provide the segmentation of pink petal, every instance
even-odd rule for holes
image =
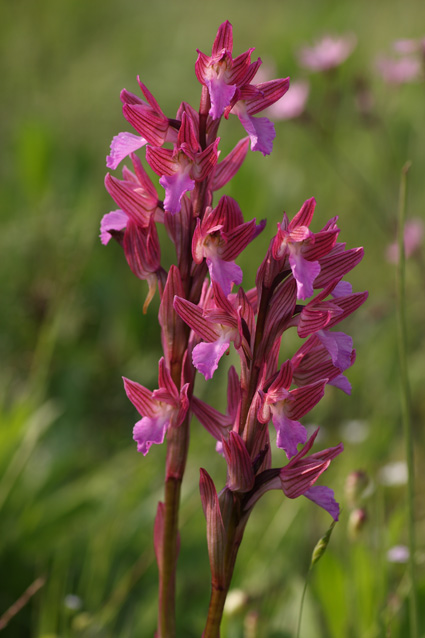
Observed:
[[[219,26],[212,48],[212,56],[219,55],[222,49],[226,49],[231,52],[233,47],[233,43],[232,24],[227,20]]]
[[[347,273],[357,265],[362,260],[364,253],[364,248],[356,248],[338,252],[332,252],[325,257],[320,259],[321,268],[321,272],[315,281],[315,288],[325,287],[330,282],[341,277]]]
[[[139,149],[148,143],[145,138],[126,132],[122,132],[113,138],[110,147],[111,154],[106,157],[106,166],[111,169],[115,170],[121,161],[131,153]]]
[[[166,429],[169,423],[169,420],[166,415],[162,414],[154,418],[144,417],[135,424],[133,431],[133,438],[137,443],[137,451],[141,452],[145,455],[147,454],[152,444],[161,444],[164,440]]]
[[[334,519],[334,520],[338,520],[339,516],[339,504],[335,501],[334,494],[333,490],[327,487],[323,486],[314,486],[305,491],[303,496],[305,496],[327,511]]]
[[[221,414],[219,411],[192,395],[191,404],[191,410],[201,424],[215,439],[221,443],[222,438],[228,434],[228,430],[231,425],[231,420],[229,416]]]
[[[230,344],[230,340],[224,341],[220,339],[212,343],[201,342],[193,349],[192,358],[194,366],[199,372],[203,374],[206,380],[211,379],[218,366],[218,362],[228,349]]]
[[[157,404],[152,398],[152,392],[138,383],[124,377],[123,379],[126,395],[138,411],[141,416],[155,417]]]
[[[332,292],[332,297],[336,298],[339,297],[344,297],[352,294],[352,285],[347,281],[340,281],[335,287]]]
[[[255,94],[250,97],[247,96],[246,101],[247,113],[252,116],[269,107],[282,98],[289,88],[289,77],[286,78],[268,81],[256,85],[256,89]]]
[[[214,328],[213,324],[205,318],[202,308],[181,297],[175,296],[174,301],[174,308],[183,321],[189,325],[191,329],[203,339],[209,342],[215,342],[219,336],[218,332]]]
[[[346,370],[347,368],[351,366],[351,358],[353,347],[353,342],[351,337],[342,332],[333,332],[325,330],[321,330],[317,332],[318,339],[326,349],[331,357],[332,363],[342,371]]]
[[[316,261],[308,261],[302,257],[299,251],[292,251],[289,257],[289,261],[293,275],[297,283],[297,295],[299,299],[306,299],[313,295],[313,284],[314,280],[320,272],[320,264]]]
[[[191,179],[186,171],[178,172],[170,176],[164,175],[160,178],[159,182],[165,190],[164,208],[165,210],[174,214],[179,212],[181,208],[181,199],[185,193],[194,189],[195,185],[195,181]]]
[[[234,84],[230,85],[226,84],[225,80],[213,75],[210,79],[206,80],[206,84],[209,90],[211,106],[209,114],[213,120],[217,119],[221,117],[225,109],[230,103],[236,89],[236,85]]]
[[[351,385],[348,379],[342,374],[341,374],[336,377],[327,383],[341,390],[347,394],[347,395],[351,395]]]
[[[110,230],[119,231],[125,229],[128,222],[128,215],[119,209],[103,216],[100,227],[100,235],[101,243],[105,245],[109,242],[112,237]]]
[[[242,125],[250,137],[252,151],[260,151],[265,156],[271,153],[273,145],[273,141],[276,135],[274,125],[267,117],[253,117],[235,110]]]
[[[272,420],[277,432],[277,447],[284,450],[288,458],[289,459],[297,454],[297,445],[300,443],[304,444],[307,439],[307,433],[306,428],[297,421],[289,419],[285,414],[283,410],[271,405]]]
[[[232,288],[232,284],[236,284],[238,285],[242,282],[243,274],[242,270],[238,265],[231,261],[227,262],[217,257],[213,258],[207,258],[206,262],[208,266],[211,280],[218,283],[226,296],[230,294]]]

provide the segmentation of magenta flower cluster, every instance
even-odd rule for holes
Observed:
[[[137,133],[120,132],[113,140],[106,165],[113,170],[129,155],[133,169],[124,166],[121,179],[108,173],[104,184],[118,208],[101,219],[101,240],[105,245],[112,237],[120,243],[132,272],[149,286],[145,312],[157,288],[161,297],[159,314],[163,351],[158,370],[158,388],[152,391],[134,381],[123,379],[127,396],[141,415],[132,432],[139,451],[146,455],[152,445],[168,440],[166,480],[182,480],[188,443],[178,444],[186,435],[192,414],[214,439],[227,464],[227,482],[219,497],[207,470],[201,470],[201,498],[207,521],[207,536],[214,588],[228,590],[235,557],[229,547],[238,545],[251,509],[266,490],[281,489],[288,498],[308,497],[338,519],[339,507],[330,488],[315,483],[343,448],[341,444],[310,455],[318,430],[309,438],[302,420],[323,396],[328,384],[350,393],[350,385],[344,373],[356,359],[351,337],[333,329],[364,302],[368,293],[354,293],[345,276],[362,260],[363,248],[347,248],[340,240],[336,216],[318,230],[313,230],[314,198],[307,199],[292,220],[284,213],[257,272],[254,288],[242,288],[243,273],[235,259],[264,230],[265,221],[246,221],[237,202],[225,194],[215,203],[214,196],[239,170],[249,149],[270,154],[276,133],[272,121],[257,115],[281,99],[289,88],[289,78],[254,83],[262,60],[250,61],[253,49],[233,58],[232,25],[227,21],[219,27],[210,56],[199,51],[194,70],[202,87],[199,110],[182,101],[175,117],[168,118],[146,86],[138,80],[143,97],[122,90],[123,115]],[[231,347],[239,354],[239,371],[231,366],[228,372],[228,397],[226,414],[195,396],[196,371],[210,380]],[[225,158],[219,157],[219,124],[234,114],[247,134]],[[157,225],[163,225],[177,252],[175,263],[166,271],[162,265]],[[280,343],[288,330],[297,332],[301,343],[290,359],[280,362]],[[161,554],[168,503],[160,504],[155,533],[157,556]],[[272,468],[269,422],[276,432],[276,444],[289,461],[281,467]],[[162,200],[136,152],[144,148],[144,159],[156,175],[163,190]]]

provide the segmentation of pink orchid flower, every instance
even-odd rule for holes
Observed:
[[[336,280],[303,307],[299,315],[294,319],[293,324],[297,325],[298,335],[303,338],[315,333],[329,354],[334,365],[343,371],[351,365],[351,355],[353,348],[353,342],[351,337],[342,332],[330,331],[330,328],[345,319],[365,302],[368,296],[368,292],[350,294],[346,296],[338,296],[330,300],[326,298],[333,293],[340,281]]]
[[[337,521],[339,517],[339,505],[335,500],[333,490],[327,487],[314,485],[317,480],[324,471],[329,467],[331,460],[343,451],[343,447],[342,443],[332,448],[328,448],[322,451],[306,457],[314,442],[319,430],[318,428],[310,438],[307,443],[297,455],[293,457],[289,463],[281,470],[279,476],[282,490],[288,498],[296,498],[302,495],[308,498],[327,511]]]
[[[328,378],[328,385],[332,385],[340,389],[347,394],[351,395],[351,385],[346,377],[342,374],[343,370],[340,366],[334,365],[328,348],[324,346],[318,335],[316,333],[307,340],[294,355],[291,360],[293,368],[293,377],[292,382],[300,387],[314,383],[319,380]],[[344,370],[354,364],[356,351],[353,348],[350,353],[348,364],[344,368]]]
[[[225,21],[219,28],[213,44],[211,56],[207,56],[198,50],[198,58],[195,65],[195,72],[199,82],[208,88],[211,105],[209,112],[210,117],[215,120],[221,117],[225,109],[230,103],[237,88],[251,82],[261,64],[261,60],[251,63],[251,54],[254,50],[253,48],[233,59],[232,55],[233,43],[232,26],[229,21]]]
[[[213,282],[212,287],[214,294],[214,299],[209,303],[207,308],[203,309],[183,298],[175,297],[174,306],[177,313],[203,341],[195,346],[192,353],[192,358],[195,368],[204,375],[206,380],[211,379],[222,356],[228,351],[232,341],[237,349],[242,347],[249,351],[249,345],[243,335],[239,310],[234,308],[223,292],[220,286]]]
[[[161,444],[164,440],[167,430],[171,427],[178,427],[185,417],[189,407],[189,401],[187,396],[189,384],[185,384],[179,393],[172,379],[163,357],[159,360],[159,373],[158,377],[159,389],[151,391],[137,383],[123,377],[125,390],[128,397],[143,418],[135,424],[133,431],[133,438],[137,443],[137,451],[146,455],[152,444]]]
[[[195,133],[195,123],[189,112],[185,111],[182,115],[181,125],[176,143],[173,150],[148,146],[146,153],[146,158],[150,166],[155,173],[161,176],[159,182],[165,190],[164,209],[173,214],[178,213],[181,208],[181,199],[185,193],[194,189],[196,181],[203,181],[213,171],[218,159],[218,148],[219,138],[202,151]]]
[[[248,512],[261,497],[266,492],[273,489],[281,489],[287,497],[292,499],[304,496],[326,510],[334,519],[338,521],[340,511],[339,506],[334,497],[334,491],[327,487],[314,485],[330,465],[331,461],[343,451],[342,442],[335,446],[307,456],[313,445],[319,431],[319,427],[312,435],[301,450],[282,468],[267,469],[257,476],[253,490],[248,495],[244,508]]]
[[[317,404],[324,394],[324,390],[328,379],[322,379],[296,389],[290,390],[293,374],[293,367],[291,361],[287,361],[282,366],[279,372],[266,391],[260,390],[261,403],[258,413],[258,420],[262,423],[268,423],[271,419],[277,432],[277,447],[284,450],[289,458],[297,454],[297,444],[307,441],[307,432],[305,428],[298,420],[308,412]]]
[[[195,263],[202,263],[203,259],[206,259],[211,279],[220,285],[225,295],[229,295],[233,284],[240,284],[242,280],[242,269],[233,261],[245,248],[264,228],[264,222],[257,226],[255,219],[244,223],[242,213],[236,201],[227,196],[223,196],[215,209],[208,208],[202,221],[198,220],[193,236],[192,245],[192,253]]]
[[[313,233],[308,227],[312,219],[316,202],[313,197],[305,202],[300,210],[290,222],[284,213],[282,224],[278,224],[278,232],[273,244],[273,255],[276,260],[286,258],[297,283],[297,294],[300,299],[306,299],[313,295],[313,284],[321,269],[319,261],[321,257],[327,255],[335,244],[339,230],[332,219],[319,233]]]
[[[255,85],[246,85],[237,90],[231,103],[225,111],[226,119],[230,113],[237,115],[242,125],[250,137],[252,151],[260,151],[264,156],[271,153],[273,145],[273,141],[276,135],[274,125],[267,117],[253,117],[259,112],[269,107],[282,98],[288,90],[289,86],[289,77],[284,79],[273,80]]]
[[[110,147],[110,154],[107,158],[106,166],[114,170],[125,157],[149,143],[155,146],[161,146],[166,142],[174,142],[177,137],[177,131],[172,125],[173,121],[165,116],[155,99],[138,77],[139,85],[146,100],[140,98],[124,89],[120,96],[123,103],[123,113],[128,122],[135,128],[139,135],[126,132],[122,132],[113,138]]]
[[[105,178],[105,186],[108,192],[122,211],[138,225],[148,227],[150,218],[154,215],[158,222],[161,218],[161,214],[158,206],[159,202],[155,187],[142,165],[140,159],[132,152],[131,157],[134,169],[134,173],[125,166],[123,168],[123,181],[108,173]],[[124,220],[121,214],[120,218],[116,215],[117,211],[113,211],[114,215],[110,218],[107,214],[102,221],[103,227],[107,233],[107,228],[114,224],[122,224]],[[120,228],[114,228],[114,230],[121,230],[123,226]],[[106,240],[106,234],[102,236]]]

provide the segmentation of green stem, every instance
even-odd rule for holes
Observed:
[[[178,554],[178,527],[181,485],[186,462],[189,442],[189,418],[186,418],[179,428],[170,428],[167,438],[167,464],[164,500],[164,524],[161,551],[159,589],[158,638],[175,638],[176,633],[175,622],[175,578]]]
[[[212,577],[210,600],[207,619],[204,631],[201,638],[220,638],[220,627],[222,619],[225,602],[232,579],[237,556],[249,514],[241,515],[241,503],[234,493],[230,500],[226,498],[226,490],[229,495],[227,488],[221,494],[220,506],[226,530],[226,546],[224,559],[225,569],[225,574],[220,583]]]
[[[212,586],[209,606],[207,619],[205,629],[202,638],[220,638],[220,628],[225,602],[228,593],[228,589],[222,589]]]
[[[408,376],[407,355],[407,324],[406,320],[405,265],[404,231],[406,208],[407,184],[407,173],[410,167],[410,161],[402,169],[400,186],[398,222],[398,245],[399,255],[397,271],[397,303],[399,360],[400,371],[402,416],[408,472],[408,496],[407,501],[409,545],[409,558],[408,565],[410,584],[409,606],[410,626],[410,638],[418,638],[417,590],[415,568],[415,547],[414,494],[414,453],[411,414],[410,389]]]
[[[307,574],[306,576],[302,594],[300,604],[300,606],[298,618],[297,629],[296,638],[300,638],[301,621],[302,619],[303,609],[305,597],[308,585],[310,573],[311,569],[310,569]]]

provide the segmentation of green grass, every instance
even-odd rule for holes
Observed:
[[[103,188],[104,160],[112,135],[127,128],[121,114],[119,90],[136,91],[138,73],[170,116],[183,98],[197,107],[199,88],[194,72],[196,47],[208,53],[218,25],[227,18],[233,23],[236,53],[253,46],[264,61],[274,61],[278,76],[304,77],[295,57],[297,48],[327,32],[355,32],[359,41],[353,54],[331,79],[312,74],[308,110],[323,129],[304,121],[278,122],[274,151],[268,159],[254,152],[225,192],[238,200],[246,219],[268,217],[268,226],[254,248],[241,255],[245,287],[253,286],[257,265],[284,210],[292,216],[307,197],[316,196],[315,231],[337,213],[347,246],[365,246],[366,256],[351,278],[355,290],[369,289],[369,301],[343,328],[353,336],[358,360],[348,374],[354,388],[351,399],[330,388],[311,420],[322,426],[325,445],[344,441],[345,451],[326,475],[344,509],[325,556],[314,569],[305,602],[301,635],[310,638],[403,638],[408,635],[407,566],[388,563],[386,553],[391,546],[407,542],[406,486],[384,486],[379,477],[384,464],[404,459],[397,347],[395,268],[384,259],[387,245],[395,239],[400,170],[411,159],[407,218],[424,216],[424,169],[423,82],[395,88],[384,84],[374,70],[374,58],[400,37],[424,37],[425,4],[416,2],[252,1],[216,2],[205,6],[195,2],[29,1],[20,0],[0,6],[0,67],[2,82],[0,129],[1,204],[0,413],[0,617],[40,575],[47,581],[1,633],[6,638],[129,638],[153,636],[156,624],[156,570],[151,539],[157,501],[161,498],[165,449],[154,447],[146,458],[137,454],[130,434],[136,416],[122,389],[122,374],[154,388],[160,348],[156,298],[145,317],[141,311],[147,287],[130,273],[118,245],[103,247],[98,240],[100,216],[115,207]],[[232,585],[247,594],[244,606],[224,621],[223,638],[248,638],[242,627],[258,613],[258,638],[293,638],[304,581],[313,547],[329,525],[328,517],[303,498],[292,503],[271,492],[259,503],[247,527]],[[197,486],[199,466],[207,468],[219,488],[225,481],[225,466],[205,432],[194,422],[187,473],[183,489],[178,590],[178,636],[200,636],[209,599],[209,572],[204,523]],[[406,263],[407,341],[416,465],[417,568],[419,609],[425,610],[423,465],[424,461],[424,247]],[[372,489],[363,504],[369,517],[355,540],[348,533],[350,509],[343,492],[348,473],[361,468],[369,474]],[[199,391],[217,404],[224,401],[225,363],[211,386],[199,382]],[[373,109],[366,120],[355,107],[359,83],[370,91]],[[221,136],[236,141],[241,133],[237,121],[224,122]],[[365,439],[352,442],[353,420],[364,423]],[[79,609],[66,607],[68,594],[78,595]],[[420,636],[425,634],[425,611],[420,612]]]

